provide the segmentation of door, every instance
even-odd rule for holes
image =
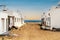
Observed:
[[[6,19],[2,18],[1,17],[2,25],[2,32],[4,32],[4,20]]]
[[[8,16],[8,27],[10,27],[14,26],[14,16]]]

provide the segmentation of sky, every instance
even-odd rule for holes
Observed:
[[[53,6],[57,5],[57,4],[60,0],[0,0],[0,4],[2,4],[6,5],[8,9],[13,10],[20,10],[21,14],[27,18],[29,17],[40,18],[40,16],[43,12],[47,12],[48,10],[49,9]]]

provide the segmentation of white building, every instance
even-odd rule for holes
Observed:
[[[10,26],[10,29],[13,25],[14,26],[18,28],[21,27],[24,23],[23,22],[25,21],[22,21],[20,15],[16,12],[15,11],[3,10],[4,11],[0,11],[0,35],[4,35],[8,33],[8,29]]]
[[[21,27],[24,23],[24,21],[20,14],[17,12],[13,12],[14,20],[14,26],[19,27]]]
[[[7,18],[8,14],[3,11],[0,11],[0,34],[4,34],[4,33],[8,32],[8,27],[7,23],[8,21],[7,19],[8,17]]]
[[[7,26],[11,27],[14,26],[18,28],[22,26],[24,24],[24,20],[21,20],[21,16],[18,12],[14,11],[9,11],[8,14],[8,23],[9,25]]]
[[[46,29],[55,30],[56,28],[60,28],[60,17],[59,19],[60,15],[60,5],[59,3],[56,7],[52,7],[46,14],[46,25],[48,26],[42,26],[42,28]]]

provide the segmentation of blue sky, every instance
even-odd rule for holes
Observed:
[[[41,13],[46,11],[52,7],[52,6],[57,5],[57,4],[60,0],[0,0],[0,4],[5,4],[10,10],[14,10],[19,9],[23,15],[28,17],[28,16],[32,17],[30,16],[35,16],[33,17],[37,16],[38,18]]]

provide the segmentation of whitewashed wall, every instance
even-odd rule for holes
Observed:
[[[6,27],[7,29],[6,25],[6,21],[8,14],[4,13],[5,12],[0,12],[0,34],[5,33],[3,32],[7,32]],[[4,18],[4,27],[3,29],[2,24],[3,26],[1,18]]]
[[[53,7],[55,8],[51,8],[50,11],[48,11],[46,15],[48,18],[48,13],[50,13],[51,21],[51,29],[52,27],[56,28],[60,28],[60,8]]]

